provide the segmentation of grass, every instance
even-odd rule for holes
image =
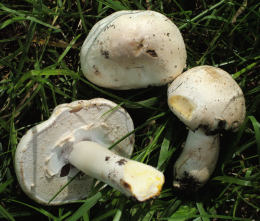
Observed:
[[[2,0],[0,4],[0,161],[0,220],[22,220],[33,218],[40,220],[70,221],[79,220],[131,220],[142,221],[155,220],[191,220],[198,221],[221,220],[260,220],[260,128],[259,119],[260,87],[259,83],[260,59],[259,41],[260,31],[260,4],[258,0],[244,1],[238,0],[206,1],[180,1],[120,0],[76,1],[68,0],[46,1],[38,0],[12,1]],[[182,143],[186,140],[187,129],[168,109],[166,98],[167,87],[153,87],[141,90],[123,91],[115,91],[97,87],[84,78],[80,69],[79,60],[80,47],[92,26],[99,20],[115,11],[125,9],[149,9],[162,12],[175,22],[182,32],[188,53],[187,68],[205,64],[214,65],[228,71],[239,84],[246,97],[247,114],[245,122],[237,133],[226,132],[221,137],[221,152],[217,167],[209,182],[198,192],[181,195],[172,191],[172,166],[179,155]],[[109,187],[97,192],[87,199],[68,205],[52,207],[42,206],[29,199],[21,190],[17,182],[13,166],[13,162],[16,146],[20,139],[27,130],[38,123],[47,119],[56,105],[80,99],[89,99],[96,97],[103,97],[118,103],[126,109],[133,118],[135,125],[136,143],[133,158],[156,167],[165,173],[166,182],[159,198],[143,203],[137,203]]]

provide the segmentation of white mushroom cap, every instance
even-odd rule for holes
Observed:
[[[104,99],[98,98],[86,101],[82,100],[73,102],[69,104],[63,104],[56,107],[48,120],[30,129],[21,140],[17,148],[15,158],[15,167],[18,180],[24,192],[34,200],[42,204],[48,204],[48,201],[79,171],[75,168],[71,166],[69,171],[65,171],[68,164],[68,156],[74,143],[86,140],[95,142],[107,148],[134,129],[133,123],[129,115],[123,108],[119,107],[114,103]],[[85,175],[75,179],[66,187],[62,191],[49,205],[55,205],[67,203],[86,197],[91,189],[93,179]],[[133,151],[134,135],[130,135],[114,147],[113,151],[125,157],[129,157]]]
[[[169,19],[160,13],[152,11],[120,11],[114,13],[98,22],[91,30],[82,47],[80,56],[81,62],[81,67],[84,74],[87,79],[96,84],[103,87],[122,90],[148,87],[149,85],[153,85],[157,86],[166,84],[174,79],[181,74],[183,69],[186,64],[186,51],[184,42],[181,33],[175,24]]]
[[[230,129],[235,130],[243,123],[245,115],[245,100],[242,91],[238,85],[228,73],[221,69],[210,66],[198,66],[185,72],[174,81],[171,84],[168,89],[168,104],[173,113],[192,130],[195,130],[200,127],[205,128],[209,133],[212,132],[223,129],[227,130]]]

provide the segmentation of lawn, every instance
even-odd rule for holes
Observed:
[[[89,220],[133,220],[137,221],[160,220],[192,220],[196,221],[223,220],[260,220],[260,125],[259,121],[260,85],[260,2],[256,0],[221,0],[181,1],[121,0],[117,1],[109,0],[62,0],[53,1],[47,0],[2,0],[0,4],[0,205],[0,220],[25,220],[29,219],[62,221]],[[198,191],[177,192],[172,186],[174,163],[180,154],[188,132],[185,126],[169,109],[167,103],[167,86],[145,88],[136,90],[118,91],[98,87],[87,80],[82,73],[79,60],[79,54],[81,46],[88,33],[95,23],[113,12],[126,9],[131,10],[153,10],[163,13],[177,25],[183,36],[187,51],[187,69],[200,65],[210,65],[221,68],[228,72],[239,85],[245,94],[247,114],[244,123],[237,132],[221,132],[219,159],[215,170],[209,181]],[[45,206],[38,204],[25,195],[18,184],[13,166],[16,147],[24,133],[32,127],[49,118],[56,105],[82,99],[87,100],[98,97],[102,97],[111,100],[126,109],[133,119],[135,127],[135,145],[132,159],[154,166],[165,174],[165,182],[162,192],[158,198],[141,203],[125,196],[108,186],[98,191],[94,188],[88,198],[70,204],[59,206]]]

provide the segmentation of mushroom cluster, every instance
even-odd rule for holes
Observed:
[[[178,29],[169,19],[157,12],[149,11],[119,11],[101,20],[92,28],[81,49],[81,65],[84,75],[92,82],[100,86],[115,89],[131,89],[145,87],[152,85],[162,85],[172,82],[168,90],[168,105],[173,112],[190,130],[185,146],[181,155],[174,167],[175,180],[173,186],[184,190],[189,183],[196,189],[204,185],[214,170],[217,161],[219,150],[219,132],[223,130],[235,130],[244,122],[245,112],[245,102],[242,90],[227,72],[210,66],[199,66],[182,73],[186,63],[186,51],[183,39]]]
[[[173,113],[190,129],[183,151],[174,166],[174,187],[184,189],[191,185],[197,189],[205,184],[215,168],[219,151],[219,133],[223,130],[237,130],[244,120],[245,114],[245,102],[242,90],[227,72],[211,66],[199,66],[182,73],[186,63],[186,51],[184,42],[180,32],[173,22],[160,13],[152,11],[121,11],[112,14],[98,22],[90,31],[81,49],[80,58],[82,70],[87,79],[100,86],[113,89],[123,90],[163,85],[172,82],[168,88],[168,104]],[[15,167],[18,180],[25,193],[39,203],[56,205],[68,203],[88,196],[93,184],[93,178],[100,180],[113,187],[128,196],[132,196],[139,201],[144,201],[159,195],[164,181],[164,175],[153,167],[129,159],[133,151],[134,137],[132,133],[134,129],[132,120],[126,111],[112,102],[101,98],[89,100],[82,100],[57,106],[48,120],[30,129],[22,138],[16,150]],[[72,183],[67,184],[80,171],[85,175],[77,176]],[[50,202],[49,202],[61,189],[63,190]]]

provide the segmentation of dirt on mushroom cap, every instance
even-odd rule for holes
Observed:
[[[182,71],[186,63],[186,52],[184,42],[180,32],[176,26],[166,17],[158,12],[148,11],[119,11],[101,20],[93,27],[83,45],[81,51],[81,65],[83,72],[88,79],[99,86],[115,89],[129,89],[147,87],[150,85],[161,85],[166,84],[176,78]]]
[[[222,129],[228,130],[229,129],[235,130],[241,125],[244,120],[245,114],[245,100],[241,89],[228,73],[221,69],[204,65],[206,66],[201,66],[190,69],[184,73],[172,82],[168,89],[168,103],[170,108],[190,129],[194,130],[199,127],[203,127],[209,131],[216,131]],[[177,97],[183,98],[178,100]]]

